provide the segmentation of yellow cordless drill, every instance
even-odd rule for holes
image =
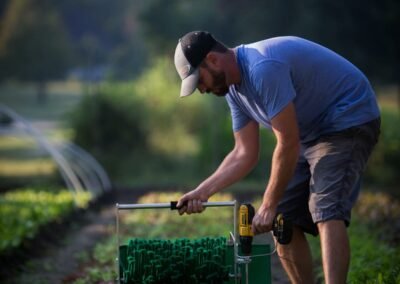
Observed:
[[[252,221],[254,217],[255,213],[255,209],[254,208],[251,204],[247,203],[240,205],[239,212],[239,239],[240,241],[242,254],[247,256],[251,254],[252,244],[253,238],[252,225]]]
[[[252,226],[252,221],[254,217],[255,213],[255,209],[250,203],[245,203],[240,206],[239,211],[239,239],[240,241],[242,254],[247,256],[251,254],[252,244],[253,239]],[[283,214],[278,214],[274,220],[273,225],[273,234],[276,238],[278,242],[283,245],[289,244],[291,240],[293,231],[292,222],[283,218]]]

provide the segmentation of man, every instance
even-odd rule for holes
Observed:
[[[380,115],[374,93],[366,77],[351,63],[332,51],[315,43],[296,37],[278,37],[230,49],[219,42],[208,32],[198,31],[187,34],[180,39],[175,52],[175,66],[182,80],[181,97],[189,96],[197,89],[202,93],[213,93],[218,96],[225,96],[231,111],[235,143],[233,150],[228,154],[216,171],[195,189],[182,196],[178,204],[181,214],[199,213],[203,211],[202,202],[206,201],[210,196],[244,177],[257,164],[259,152],[259,125],[272,129],[277,141],[273,155],[270,177],[263,197],[263,201],[253,220],[253,231],[257,234],[270,231],[277,212],[282,213],[295,224],[293,239],[289,245],[278,245],[278,253],[292,283],[313,283],[311,254],[304,233],[320,234],[325,283],[345,283],[349,266],[350,250],[346,228],[350,223],[351,209],[359,193],[361,176],[373,147],[377,143],[380,125]]]

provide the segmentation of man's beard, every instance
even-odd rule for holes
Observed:
[[[206,92],[210,92],[216,95],[217,96],[224,96],[228,93],[229,89],[229,87],[226,83],[226,77],[224,72],[219,72],[212,70],[209,68],[208,70],[212,76],[213,84],[212,83],[213,87]]]

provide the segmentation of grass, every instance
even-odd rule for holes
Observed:
[[[0,162],[0,176],[4,175],[9,177],[28,176],[33,176],[37,175],[44,176],[52,174],[55,172],[55,166],[54,162],[50,159],[35,159],[26,161],[22,160],[22,161],[15,160],[1,159]]]
[[[47,153],[42,148],[41,150],[34,140],[28,137],[0,136],[0,176],[10,176],[14,177],[39,174],[40,175],[54,173],[54,164]]]
[[[49,154],[37,146],[33,140],[29,138],[25,139],[22,137],[0,136],[0,186],[6,188],[14,185],[17,186],[21,186],[24,184],[53,183],[56,179],[57,167],[55,163],[51,158]]]
[[[0,149],[3,151],[17,150],[30,148],[34,148],[36,147],[36,143],[31,139],[20,139],[16,137],[11,137],[5,136],[0,139]]]

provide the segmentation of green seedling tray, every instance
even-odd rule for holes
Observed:
[[[120,246],[120,275],[122,275],[121,283],[165,284],[174,283],[198,283],[217,284],[225,282],[229,279],[230,266],[226,262],[226,239],[221,237],[217,238],[211,238],[207,237],[195,240],[191,240],[184,238],[171,241],[159,240],[152,240],[136,239],[130,240],[128,246]]]
[[[264,255],[270,253],[271,249],[269,244],[253,244],[252,249],[252,256],[251,261],[248,265],[249,284],[267,284],[271,283],[271,260],[270,255]],[[127,253],[128,245],[121,245],[119,248],[119,266],[121,279],[121,283],[126,283],[125,278],[124,271],[128,265],[127,260]],[[225,264],[229,269],[229,273],[233,275],[235,271],[234,270],[234,250],[233,245],[227,245],[227,248],[225,256]],[[241,282],[238,281],[237,283],[246,283],[245,265],[239,265],[241,276]],[[235,278],[230,278],[222,283],[230,283],[235,283]],[[195,284],[200,282],[191,281],[190,284]],[[209,284],[213,283],[209,283],[202,282],[200,283]],[[171,265],[173,262],[171,259]],[[257,256],[258,255],[262,255],[264,256]],[[240,245],[239,250],[240,252]]]

